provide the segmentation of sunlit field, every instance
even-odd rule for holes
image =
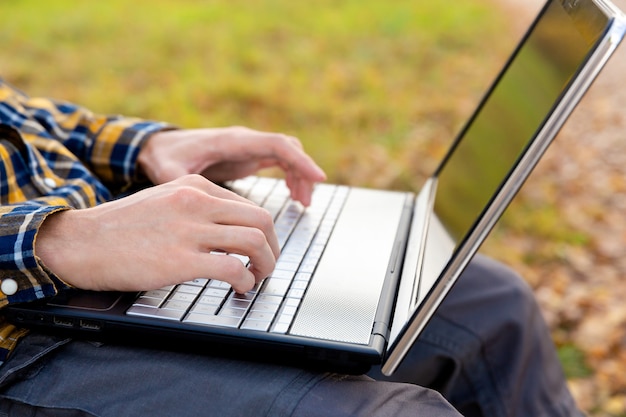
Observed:
[[[432,169],[432,156],[440,153],[439,147],[450,142],[512,47],[499,14],[488,1],[459,0],[452,9],[439,2],[417,1],[339,1],[293,2],[281,0],[241,1],[113,1],[101,2],[58,1],[50,2],[27,1],[5,2],[0,6],[5,22],[0,29],[0,75],[32,95],[46,95],[81,103],[99,112],[128,114],[168,121],[186,127],[240,125],[297,135],[334,181],[399,188],[415,188],[421,184],[422,174]]]

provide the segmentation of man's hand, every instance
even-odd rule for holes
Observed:
[[[237,292],[246,292],[274,269],[279,250],[272,219],[267,211],[198,175],[187,175],[165,184],[147,189],[130,196],[91,208],[58,212],[49,216],[40,228],[36,243],[36,254],[48,268],[70,285],[81,289],[134,291],[155,289],[197,278],[212,278],[229,282]],[[220,251],[244,255],[250,257],[250,266],[246,269],[239,259],[214,252]]]
[[[281,134],[262,132],[242,127],[217,128],[163,131],[155,134],[147,140],[138,157],[139,166],[153,183],[160,184],[173,180],[187,174],[200,174],[213,181],[218,182],[240,178],[256,173],[260,169],[276,166],[282,168],[286,175],[286,182],[291,192],[291,197],[305,205],[309,205],[314,183],[326,180],[325,174],[303,150],[300,141],[293,137]]]

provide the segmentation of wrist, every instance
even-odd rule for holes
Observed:
[[[70,286],[81,288],[87,287],[81,280],[89,275],[80,269],[87,265],[81,258],[81,253],[89,247],[84,238],[94,233],[86,222],[81,219],[80,210],[69,209],[51,213],[45,218],[37,232],[34,248],[35,255],[44,268],[54,274],[57,279]]]
[[[152,134],[147,138],[145,139],[139,152],[137,158],[137,162],[138,174],[144,176],[153,183],[156,183],[154,174],[152,169],[155,165],[154,146],[155,141],[154,138],[159,136],[162,131],[157,131]]]

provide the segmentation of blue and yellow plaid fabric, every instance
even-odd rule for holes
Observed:
[[[31,98],[0,79],[0,280],[11,278],[18,283],[18,291],[12,295],[5,295],[0,290],[0,309],[8,304],[32,301],[53,295],[67,286],[38,261],[34,248],[38,228],[47,215],[60,210],[87,208],[109,200],[113,196],[140,179],[136,164],[136,159],[143,141],[152,133],[167,127],[164,123],[146,121],[127,117],[97,115],[80,106],[44,98]],[[0,363],[6,358],[17,342],[27,332],[5,322],[0,313]]]

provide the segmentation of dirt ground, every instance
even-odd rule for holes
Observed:
[[[541,271],[527,271],[557,344],[574,346],[582,352],[590,372],[570,379],[570,385],[580,407],[592,416],[626,416],[626,220],[626,74],[626,41],[621,45],[568,121],[522,191],[524,198],[548,201],[558,208],[561,220],[571,229],[589,237],[583,245],[565,245],[560,254],[560,260]],[[511,9],[515,22],[521,22],[520,16],[534,15],[543,1],[531,0],[505,0],[506,7]],[[626,12],[626,0],[613,0],[616,5]],[[524,244],[531,248],[534,243],[530,237]]]

